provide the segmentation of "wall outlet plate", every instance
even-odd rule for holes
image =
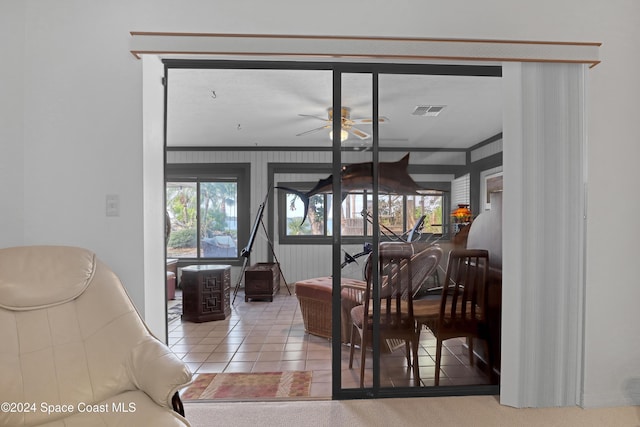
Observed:
[[[107,194],[106,197],[106,216],[109,217],[115,217],[119,216],[119,196],[117,195],[111,194]]]

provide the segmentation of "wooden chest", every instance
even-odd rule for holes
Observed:
[[[253,265],[245,270],[245,302],[250,299],[267,299],[271,301],[280,288],[280,270],[277,263],[258,263]]]
[[[183,289],[183,319],[187,321],[202,322],[225,319],[230,313],[230,265],[194,265],[183,268],[181,284]]]

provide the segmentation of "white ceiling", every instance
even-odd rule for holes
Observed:
[[[171,147],[205,147],[209,146],[280,147],[330,147],[329,128],[299,136],[295,135],[326,125],[320,118],[328,118],[328,109],[332,104],[332,72],[321,70],[270,70],[186,69],[169,68],[168,80],[167,144]],[[502,132],[502,101],[501,77],[381,74],[379,78],[379,115],[390,119],[379,126],[381,146],[445,148],[467,148]],[[370,118],[372,114],[372,77],[368,74],[345,74],[343,78],[342,90],[343,106],[351,108],[351,118]],[[444,110],[436,117],[413,116],[413,111],[417,105],[445,105]],[[345,144],[357,146],[370,143],[371,139],[363,141],[351,135]],[[372,125],[357,125],[363,131],[372,135]],[[304,117],[300,114],[318,117]]]

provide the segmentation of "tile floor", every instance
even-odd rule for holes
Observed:
[[[198,323],[182,321],[179,317],[168,324],[169,344],[173,351],[186,362],[194,373],[255,372],[297,370],[313,370],[310,398],[331,398],[331,342],[327,339],[305,333],[303,322],[296,296],[288,294],[285,288],[272,301],[245,301],[241,290],[226,320]],[[469,365],[468,354],[462,340],[447,340],[444,350],[440,385],[488,384],[487,373]],[[381,356],[381,385],[387,387],[412,385],[412,375],[407,371],[403,348]],[[435,338],[426,330],[422,332],[419,352],[421,385],[426,386],[433,385],[435,349]],[[359,383],[359,365],[360,351],[356,348],[353,370],[348,368],[349,346],[342,346],[342,376],[343,388],[357,388]],[[371,355],[367,357],[368,368],[365,375],[365,385],[371,384]],[[176,300],[170,302],[170,306],[180,302],[181,295],[178,290]]]

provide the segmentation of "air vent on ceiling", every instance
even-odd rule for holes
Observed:
[[[425,116],[434,117],[439,115],[441,111],[445,108],[445,106],[423,105],[418,105],[412,113],[412,115],[417,116]]]

